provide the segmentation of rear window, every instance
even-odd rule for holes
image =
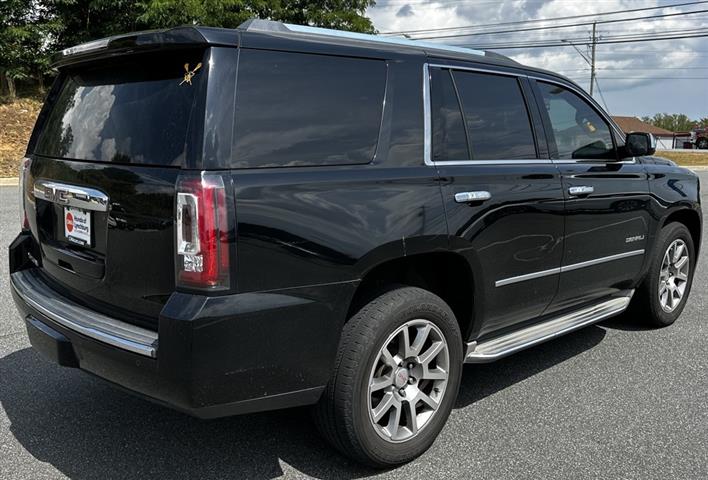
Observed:
[[[284,166],[362,164],[370,162],[374,155],[380,127],[386,78],[386,62],[377,60],[242,49],[240,55],[238,72],[233,166],[246,168]]]
[[[35,153],[52,157],[107,162],[167,165],[184,165],[186,143],[194,103],[205,77],[206,68],[197,66],[202,60],[203,52],[183,52],[140,57],[66,71],[60,78],[61,84],[35,148]],[[193,72],[190,82],[185,82],[185,72]]]

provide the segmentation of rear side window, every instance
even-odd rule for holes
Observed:
[[[194,104],[205,75],[206,68],[197,66],[202,60],[203,52],[181,52],[177,54],[141,57],[64,71],[57,95],[53,97],[51,109],[44,124],[35,150],[37,154],[61,158],[107,162],[167,165],[184,165],[188,130]],[[190,82],[183,82],[186,68],[194,72]]]
[[[239,168],[289,166],[361,164],[368,163],[373,159],[379,134],[386,80],[386,66],[385,61],[307,54],[241,49],[238,74],[234,141],[233,166]]]
[[[533,134],[527,109],[518,80],[514,77],[465,71],[453,71],[453,77],[461,102],[471,149],[471,158],[481,160],[536,159],[536,152]]]
[[[464,123],[457,94],[452,79],[450,71],[441,69],[431,69],[431,100],[433,139],[433,161],[469,160],[469,155]]]

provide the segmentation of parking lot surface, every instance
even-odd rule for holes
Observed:
[[[8,283],[7,246],[18,231],[17,187],[0,187],[0,424],[0,479],[187,478],[191,479],[244,478],[392,478],[567,479],[571,478],[644,479],[708,479],[708,260],[705,252],[701,256],[688,305],[676,325],[660,330],[644,329],[639,319],[624,316],[592,326],[492,364],[465,366],[459,398],[445,429],[431,449],[419,459],[398,469],[382,472],[362,468],[336,453],[316,435],[305,408],[207,421],[198,420],[136,398],[82,372],[49,364],[30,348],[23,324],[12,302]],[[708,172],[700,172],[703,184],[708,186]],[[703,188],[704,211],[708,196]]]

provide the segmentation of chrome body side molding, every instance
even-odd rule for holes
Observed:
[[[645,249],[641,249],[590,260],[574,264],[562,266],[562,267],[545,270],[499,280],[495,282],[495,287],[500,287],[528,280],[575,270],[600,264],[639,255],[644,255]]]
[[[108,211],[109,199],[106,194],[96,189],[66,184],[43,179],[39,179],[34,183],[33,192],[35,197],[58,204],[87,210],[103,212]]]
[[[145,329],[101,314],[97,312],[86,308],[58,295],[43,281],[35,269],[29,269],[11,273],[11,283],[14,290],[28,305],[52,321],[78,333],[118,348],[151,358],[156,358],[157,354],[158,336],[157,332]]]
[[[494,361],[519,351],[600,321],[624,311],[628,306],[635,290],[627,291],[621,296],[615,297],[598,304],[586,307],[510,333],[478,343],[473,341],[467,344],[465,363],[485,363]]]

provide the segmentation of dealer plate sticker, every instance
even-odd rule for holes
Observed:
[[[81,245],[90,246],[91,242],[91,215],[90,211],[69,207],[65,207],[64,212],[64,228],[66,238],[70,241]]]

